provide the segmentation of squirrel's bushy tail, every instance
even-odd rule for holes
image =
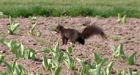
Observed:
[[[102,38],[106,39],[106,35],[102,29],[100,27],[96,26],[87,26],[82,32],[81,34],[84,39],[86,39],[94,35],[100,35]]]

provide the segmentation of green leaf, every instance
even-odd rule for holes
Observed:
[[[40,48],[41,52],[45,52],[49,49],[45,48],[41,48],[41,50]]]
[[[91,69],[89,70],[91,75],[103,75],[101,74],[102,70],[101,71],[102,67],[101,64],[96,65],[96,68],[95,69]]]
[[[37,24],[35,24],[37,23],[33,24],[29,32],[27,32],[31,35],[34,35],[34,31]]]
[[[5,44],[4,41],[5,43],[5,39],[2,37],[0,37],[0,44]]]
[[[19,75],[25,75],[26,73],[25,72],[25,68],[23,66],[19,65],[17,65],[19,72],[19,74],[17,75],[21,74]]]
[[[27,49],[25,49],[23,55],[24,53],[23,57],[26,59],[28,59],[30,54],[29,50]]]
[[[52,63],[50,59],[48,59],[45,55],[43,58],[43,63],[42,61],[43,66],[45,69],[46,70],[51,70],[51,66],[52,68],[51,63]]]
[[[4,72],[0,72],[0,75],[8,75]]]
[[[58,42],[57,43],[54,48],[54,50],[53,48],[54,52],[56,52],[60,50],[60,46]]]
[[[20,46],[20,53],[23,57],[25,49],[21,41]]]
[[[112,62],[110,63],[109,64],[107,67],[106,71],[107,75],[110,75],[112,71],[113,63]]]
[[[16,24],[11,23],[13,24],[8,25],[8,33],[10,34],[14,34],[14,33],[17,29],[19,27],[19,23],[14,23]]]
[[[30,16],[29,19],[34,20],[32,21],[37,20],[37,17],[35,16]]]
[[[122,18],[122,20],[121,20],[123,24],[126,23],[126,16],[125,14]]]
[[[70,58],[70,55],[66,53],[65,54],[65,60],[64,61],[66,65],[68,68],[68,69],[73,70],[75,63],[75,62],[72,58],[71,56]]]
[[[97,64],[103,64],[108,60],[106,59],[105,59],[100,56],[96,53],[94,51],[94,59],[95,57],[94,61],[95,59],[95,64],[99,65]]]
[[[37,29],[36,36],[40,37],[41,36],[41,32]]]
[[[118,14],[118,18],[117,22],[119,22],[120,24],[121,20],[121,16],[119,12]]]
[[[9,64],[5,62],[7,68],[6,72],[5,70],[6,75],[26,75],[25,70],[25,68],[20,65],[17,64],[15,59],[14,63],[10,64]]]
[[[129,57],[127,59],[129,65],[134,65],[136,62],[136,52],[134,53]]]
[[[128,75],[139,75],[137,71],[131,71],[133,70],[129,68],[128,71]]]
[[[60,62],[64,59],[63,58],[64,53],[60,52],[56,53],[55,59],[56,57],[57,59],[57,61]]]
[[[58,68],[55,68],[54,75],[61,75],[60,72],[61,72],[61,68],[60,67],[56,67]]]
[[[14,23],[13,22],[13,19],[10,15],[9,18],[10,19],[8,19],[10,24]]]
[[[72,52],[73,48],[72,47],[68,47],[67,51],[70,55]]]
[[[126,59],[125,52],[124,54],[123,48],[123,44],[120,44],[118,47],[113,49],[113,56],[116,57],[120,57],[124,59]]]
[[[28,51],[29,49],[29,58],[33,59],[33,61],[36,57],[35,52],[33,49],[29,48]]]
[[[12,73],[13,71],[13,66],[11,64],[5,63],[6,67],[7,67],[7,71],[8,73]]]
[[[90,75],[90,68],[88,64],[86,63],[84,62],[86,61],[81,60],[78,58],[76,58],[79,63],[80,63],[82,67],[80,71],[80,75]]]
[[[96,64],[99,64],[102,60],[102,58],[96,53],[94,53],[95,60]]]
[[[119,72],[118,71],[117,75],[127,75],[127,74],[124,70]]]
[[[117,22],[120,23],[124,23],[122,24],[126,23],[126,16],[125,14],[122,18],[119,12],[118,14],[118,17]]]
[[[34,74],[37,75],[44,75],[40,73],[36,73],[38,74]]]
[[[0,64],[4,61],[4,57],[1,53],[0,56]]]
[[[24,58],[29,59],[33,59],[33,61],[36,57],[35,52],[33,49],[29,48],[28,48],[24,50],[24,56],[23,54]]]

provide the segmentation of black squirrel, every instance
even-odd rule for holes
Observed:
[[[74,29],[67,28],[67,29],[60,25],[58,25],[55,30],[56,32],[61,34],[61,39],[62,37],[63,46],[65,43],[66,45],[69,39],[72,43],[78,42],[83,45],[85,44],[85,39],[86,39],[94,35],[101,35],[102,38],[106,38],[106,35],[100,27],[93,25],[95,26],[88,26],[85,28],[84,29],[81,33],[78,31]]]

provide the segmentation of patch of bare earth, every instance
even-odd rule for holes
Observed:
[[[88,61],[92,61],[93,57],[93,52],[95,52],[101,55],[102,57],[107,58],[110,62],[112,61],[114,62],[113,71],[116,72],[118,71],[116,70],[126,70],[128,66],[127,63],[121,60],[116,59],[112,59],[112,55],[111,57],[112,52],[111,48],[113,45],[116,46],[123,42],[124,46],[124,50],[126,54],[130,55],[134,52],[137,52],[137,61],[136,65],[131,66],[134,70],[138,70],[140,73],[140,19],[131,18],[127,19],[127,23],[125,24],[123,24],[117,23],[117,18],[108,18],[80,17],[73,17],[75,18],[67,17],[38,17],[37,22],[37,27],[41,33],[41,35],[40,37],[34,36],[29,36],[27,33],[31,27],[32,26],[32,22],[30,19],[26,18],[15,18],[14,21],[20,23],[20,27],[18,28],[17,33],[16,35],[9,35],[7,32],[7,24],[9,23],[7,18],[1,18],[0,21],[0,36],[8,39],[15,40],[23,42],[24,46],[29,48],[33,48],[35,50],[37,57],[41,60],[42,60],[43,53],[41,52],[40,51],[41,48],[46,48],[50,45],[54,46],[56,42],[58,42],[62,43],[60,37],[61,39],[60,35],[54,33],[56,32],[50,30],[48,29],[54,25],[56,25],[60,24],[67,28],[72,28],[82,31],[83,28],[88,25],[96,25],[102,28],[107,35],[108,36],[108,40],[104,40],[99,36],[94,36],[86,40],[86,41],[85,45],[81,45],[78,43],[75,44],[74,49],[72,55],[74,58],[78,58],[83,59]],[[24,60],[20,59],[19,61],[18,59],[18,63],[23,65],[29,72],[36,73],[42,73],[45,75],[46,73],[43,69],[41,61],[26,60]],[[13,62],[14,58],[15,60],[15,55],[11,53],[9,49],[6,47],[0,44],[0,50],[5,56],[5,60],[8,62]],[[71,74],[64,64],[62,64],[62,75],[71,75]],[[5,67],[6,66],[0,65],[0,71],[4,71]],[[70,44],[66,45],[61,46],[61,48],[66,49]],[[117,41],[116,38],[116,37],[118,37]]]

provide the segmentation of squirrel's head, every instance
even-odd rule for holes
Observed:
[[[65,28],[63,26],[59,25],[57,26],[55,31],[58,33],[60,33],[60,31],[61,31]]]

